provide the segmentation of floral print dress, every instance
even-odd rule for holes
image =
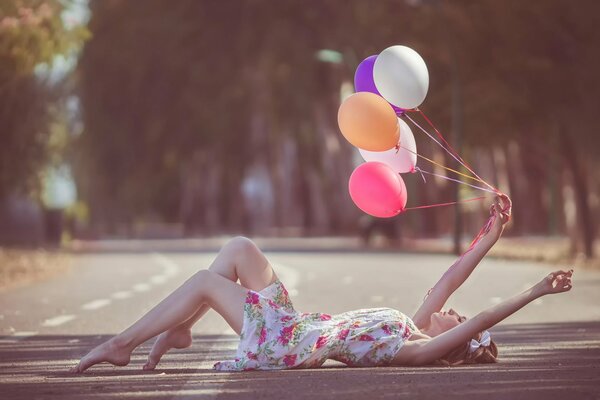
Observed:
[[[395,355],[412,333],[418,330],[410,318],[397,310],[386,308],[363,309],[335,315],[319,313],[300,313],[295,310],[281,281],[277,280],[259,292],[248,290],[244,308],[243,325],[235,360],[216,362],[214,369],[221,371],[266,370],[296,368],[313,368],[321,366],[327,359],[333,359],[354,367],[381,366],[390,364]]]

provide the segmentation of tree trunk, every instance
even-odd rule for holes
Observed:
[[[452,87],[452,130],[454,147],[459,156],[462,152],[462,141],[463,117],[462,100],[461,85],[458,65],[458,61],[453,53],[452,74],[453,78]],[[462,254],[461,239],[463,228],[463,222],[462,207],[457,203],[454,208],[453,252],[458,255]],[[454,201],[459,202],[460,188],[458,183],[454,185]],[[460,170],[461,166],[457,162],[455,165],[456,170]]]
[[[579,223],[584,253],[587,258],[591,258],[595,255],[593,247],[595,234],[590,206],[588,201],[589,193],[587,182],[587,172],[584,163],[579,159],[571,137],[563,125],[559,129],[560,140],[562,149],[562,153],[567,169],[570,170],[571,174],[576,206],[577,218]]]

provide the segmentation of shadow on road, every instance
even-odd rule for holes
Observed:
[[[429,366],[424,367],[349,368],[327,363],[322,369],[234,373],[218,373],[209,368],[214,361],[233,357],[237,336],[196,336],[192,347],[183,351],[175,351],[166,356],[156,372],[141,371],[150,343],[145,344],[135,351],[130,366],[120,368],[104,365],[97,366],[82,375],[71,375],[65,372],[87,350],[109,337],[105,336],[37,336],[20,340],[9,337],[0,337],[0,392],[3,398],[120,398],[163,399],[177,397],[250,399],[343,398],[357,399],[390,398],[427,398],[462,399],[466,397],[492,399],[596,399],[600,397],[600,322],[577,322],[579,323],[505,325],[494,329],[492,334],[500,349],[500,362],[495,364],[454,367]]]

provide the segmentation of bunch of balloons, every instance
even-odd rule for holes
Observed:
[[[349,181],[349,189],[352,200],[363,211],[375,217],[392,217],[405,210],[407,199],[407,190],[400,173],[414,172],[417,160],[417,155],[415,139],[409,126],[399,117],[407,110],[417,108],[423,101],[428,91],[429,77],[425,62],[417,52],[406,46],[396,45],[386,49],[379,54],[368,57],[360,63],[355,74],[355,93],[347,98],[340,106],[338,114],[338,123],[343,136],[357,148],[366,162],[358,166],[353,172]]]

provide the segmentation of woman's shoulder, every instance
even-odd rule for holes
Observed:
[[[405,342],[395,355],[392,362],[393,365],[420,365],[421,363],[419,359],[423,346],[431,339],[428,337],[418,337],[413,340],[412,337]]]

